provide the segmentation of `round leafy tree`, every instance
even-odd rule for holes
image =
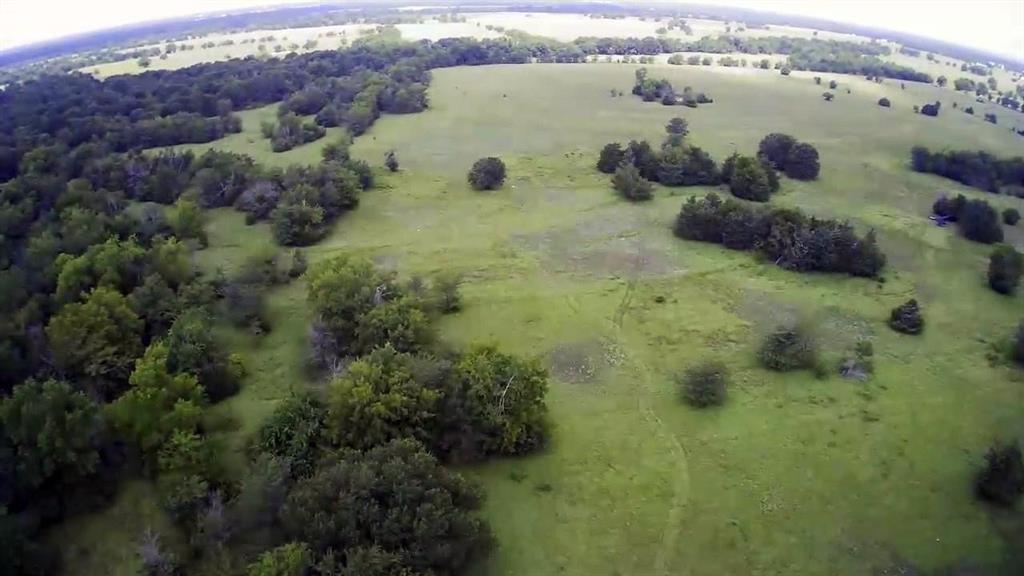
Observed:
[[[623,164],[616,169],[612,179],[612,183],[615,190],[626,199],[634,201],[650,200],[653,195],[653,188],[650,182],[642,177],[638,169],[631,164]]]
[[[1019,444],[1014,443],[1003,445],[993,445],[986,454],[986,463],[978,475],[976,482],[976,489],[980,497],[997,505],[1007,507],[1012,506],[1024,491],[1024,462]]]
[[[988,281],[991,288],[995,291],[1002,294],[1012,294],[1017,287],[1024,272],[1024,256],[1009,245],[1000,245],[995,248],[990,257],[988,272]]]
[[[813,180],[817,178],[820,170],[819,155],[817,151],[812,145],[800,142],[794,145],[790,151],[785,163],[784,169],[787,176],[794,179],[803,180]]]
[[[919,334],[923,331],[924,325],[924,320],[922,316],[916,299],[911,299],[892,310],[889,321],[889,326],[895,331],[907,334]]]
[[[1003,233],[996,210],[984,200],[967,200],[958,216],[958,221],[961,231],[966,238],[976,242],[990,244],[1003,241]]]
[[[719,405],[725,401],[728,376],[728,371],[724,364],[717,362],[704,362],[687,370],[681,380],[681,390],[683,398],[694,407],[705,407]]]
[[[883,97],[878,100],[878,104],[879,106],[888,108],[891,107],[891,103],[889,99],[885,97]]]
[[[499,188],[503,185],[506,177],[506,167],[502,160],[496,157],[486,157],[478,160],[474,163],[468,175],[468,180],[472,187],[477,190],[491,190]]]
[[[599,159],[597,163],[597,169],[602,172],[609,174],[614,173],[617,168],[621,165],[625,157],[624,151],[619,143],[610,143],[605,145],[601,151]]]
[[[763,138],[759,144],[758,153],[758,157],[766,161],[778,170],[782,170],[796,141],[792,136],[780,133],[771,133]]]
[[[772,183],[764,166],[754,158],[744,156],[735,159],[729,181],[731,193],[736,197],[759,202],[767,202],[773,192]]]
[[[1021,216],[1018,210],[1014,208],[1006,208],[1002,213],[1002,218],[1004,223],[1009,226],[1014,226],[1021,220]]]
[[[399,565],[392,573],[457,574],[491,547],[492,539],[488,526],[474,514],[481,504],[481,496],[477,488],[455,473],[444,468],[414,440],[398,440],[363,452],[344,450],[310,477],[299,480],[288,496],[281,510],[281,520],[287,536],[294,541],[306,543],[315,557],[322,557],[330,551],[345,556],[344,563],[352,561],[353,552],[366,548],[376,548],[397,558]]]

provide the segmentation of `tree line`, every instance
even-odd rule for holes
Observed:
[[[931,151],[925,147],[915,146],[911,151],[911,166],[915,171],[936,174],[959,182],[965,185],[995,193],[1005,192],[1024,197],[1024,157],[999,158],[985,151]]]

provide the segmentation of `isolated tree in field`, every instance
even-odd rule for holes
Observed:
[[[819,76],[815,76],[814,79],[815,84],[817,85],[821,85],[822,81],[822,78]]]
[[[342,549],[349,558],[362,550],[377,549],[396,558],[399,562],[389,574],[421,573],[458,574],[492,546],[492,538],[487,525],[474,514],[480,508],[481,498],[478,488],[442,466],[413,440],[403,440],[376,447],[366,452],[342,451],[311,476],[298,481],[286,499],[280,515],[285,535],[288,539],[307,543],[314,557]]]
[[[940,87],[944,87],[947,85],[948,79],[944,76],[939,76],[936,81],[936,84]]]
[[[791,136],[779,133],[772,133],[763,138],[759,144],[758,153],[759,158],[765,160],[769,163],[777,170],[783,170],[791,150],[796,143],[796,139]]]
[[[890,314],[889,325],[892,329],[898,332],[914,335],[919,334],[923,331],[924,325],[924,320],[916,299],[911,299],[903,304],[893,309]]]
[[[783,372],[811,368],[816,364],[818,355],[818,346],[813,336],[807,328],[798,324],[797,325],[780,327],[766,336],[759,351],[759,358],[763,366],[771,370]]]
[[[1021,216],[1018,210],[1014,208],[1008,208],[1003,211],[1002,216],[1003,222],[1007,225],[1011,226],[1015,226],[1020,220]]]
[[[602,148],[597,165],[597,169],[601,172],[611,174],[622,164],[625,158],[625,153],[619,143],[615,142],[606,145]]]
[[[640,175],[639,170],[631,164],[623,164],[616,169],[612,179],[613,188],[621,195],[625,198],[632,201],[641,201],[650,200],[653,195],[653,187],[651,183]]]
[[[979,473],[975,484],[978,495],[982,498],[998,506],[1009,507],[1014,505],[1024,491],[1024,462],[1019,444],[1014,442],[1007,444],[995,444],[987,451],[985,464]]]
[[[780,74],[784,76],[786,76],[790,75],[791,71],[791,69],[788,65],[784,65],[780,70]]]
[[[885,97],[883,97],[878,100],[878,105],[882,107],[887,107],[885,108],[891,107],[891,103],[889,99]]]
[[[831,80],[829,83],[829,88],[833,90],[837,88],[838,84],[836,80]]]
[[[736,197],[759,202],[767,202],[773,192],[771,183],[764,167],[759,161],[752,157],[742,156],[735,160],[735,164],[730,179],[730,192]]]
[[[667,135],[665,142],[665,146],[678,146],[682,144],[686,136],[689,132],[688,123],[685,119],[678,117],[673,117],[665,127]]]
[[[1011,340],[1011,359],[1019,364],[1024,365],[1024,321],[1022,321],[1017,328]]]
[[[1002,294],[1012,294],[1019,284],[1024,271],[1024,256],[1009,245],[999,245],[991,252],[988,273],[989,286],[995,291]]]
[[[680,381],[682,398],[692,406],[700,408],[722,404],[725,400],[728,381],[728,370],[725,365],[720,362],[709,361],[701,363],[687,370]]]
[[[972,199],[967,201],[958,215],[958,222],[961,231],[965,237],[976,242],[989,244],[1003,241],[1003,233],[998,214],[994,208],[983,200]]]
[[[794,179],[805,180],[813,180],[817,178],[820,170],[818,151],[811,145],[803,142],[793,145],[785,162],[784,170],[787,176]]]
[[[479,190],[493,190],[501,187],[505,180],[506,176],[506,167],[502,160],[496,157],[486,157],[478,160],[474,163],[467,177],[469,182],[474,189]]]
[[[823,100],[831,102],[834,98],[834,94],[830,92],[825,92],[822,94]]]
[[[399,168],[399,165],[396,154],[394,150],[389,150],[385,155],[385,165],[389,171],[393,172],[397,172]]]

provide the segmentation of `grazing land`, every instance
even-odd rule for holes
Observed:
[[[425,113],[383,117],[353,146],[353,155],[380,167],[386,151],[394,149],[402,165],[398,173],[378,172],[379,187],[363,195],[359,208],[341,218],[331,235],[306,251],[312,263],[343,253],[362,254],[406,277],[452,269],[464,275],[464,311],[443,319],[440,338],[454,345],[485,341],[543,360],[553,376],[548,402],[554,427],[551,446],[537,455],[467,467],[462,472],[484,483],[485,513],[501,544],[479,575],[540,574],[899,574],[971,565],[994,575],[1021,566],[1022,514],[994,514],[975,503],[972,477],[992,437],[1024,435],[1022,372],[986,359],[998,339],[1012,329],[1024,308],[1024,296],[1000,297],[984,285],[988,250],[928,221],[930,205],[941,192],[985,199],[997,206],[1024,208],[1024,200],[985,193],[907,168],[910,147],[959,147],[1020,154],[1021,140],[1006,129],[951,110],[934,119],[910,113],[911,105],[950,97],[938,88],[840,76],[836,100],[825,103],[811,73],[781,77],[777,72],[654,65],[651,73],[714,95],[715,103],[694,109],[664,107],[628,96],[636,66],[618,64],[536,65],[435,70]],[[821,153],[822,176],[814,183],[785,180],[771,203],[876,229],[889,262],[884,281],[787,272],[744,253],[674,238],[670,228],[683,199],[706,188],[657,188],[654,201],[637,206],[620,200],[594,166],[599,149],[608,141],[661,140],[664,123],[682,111],[691,126],[688,138],[721,160],[734,151],[752,154],[765,133],[781,131],[813,144]],[[272,331],[261,339],[227,329],[250,370],[241,392],[213,408],[211,423],[237,455],[258,425],[289,392],[321,385],[306,376],[304,339],[310,316],[301,282],[274,290],[268,302]],[[860,339],[869,339],[876,350],[876,375],[865,383],[801,373],[778,375],[758,368],[755,353],[761,334],[795,317],[805,319],[821,335],[830,363]],[[133,561],[122,546],[91,547],[90,533],[129,538],[160,518],[125,514],[125,506],[150,510],[144,483],[125,491],[113,508],[55,530],[78,574],[129,574]],[[228,268],[274,244],[267,225],[244,226],[242,214],[220,208],[207,225],[211,246],[197,254],[204,269]],[[675,378],[686,366],[709,357],[726,363],[734,375],[726,406],[698,412],[679,401]],[[244,132],[193,149],[214,148],[249,153],[262,162],[314,162],[323,140],[275,156],[258,136],[258,123],[273,107],[242,112]],[[501,156],[510,176],[498,192],[472,192],[464,178],[470,163],[483,155]],[[885,327],[889,310],[912,296],[922,303],[929,327],[919,339],[898,334]],[[1024,248],[1023,230],[1006,226],[1007,242]],[[875,104],[883,95],[894,103],[890,110]],[[612,87],[628,95],[609,97]]]

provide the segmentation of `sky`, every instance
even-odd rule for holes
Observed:
[[[704,4],[718,4],[781,13],[795,14],[909,32],[990,51],[1024,61],[1024,0],[704,0]],[[203,13],[288,4],[311,4],[308,0],[0,0],[0,50],[49,39],[133,23]]]

